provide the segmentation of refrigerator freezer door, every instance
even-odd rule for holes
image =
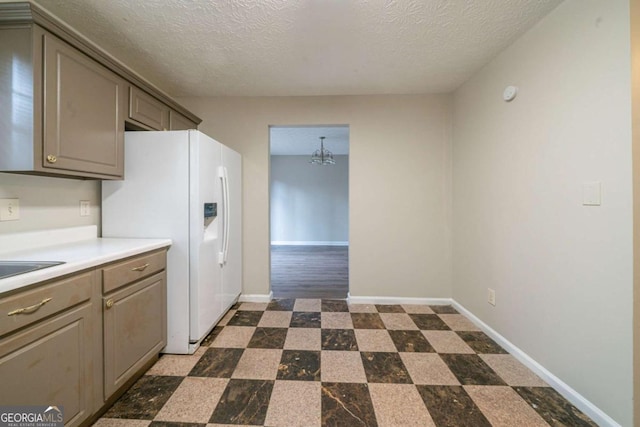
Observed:
[[[214,218],[205,218],[205,204],[216,203],[219,207],[222,201],[218,175],[218,168],[221,162],[221,144],[207,136],[197,131],[189,131],[190,167],[190,232],[190,278],[191,284],[189,297],[190,301],[190,339],[192,343],[201,340],[211,329],[223,314],[223,293],[221,272],[217,257],[220,249],[220,215]]]
[[[226,247],[221,248],[224,255],[224,263],[222,269],[222,281],[223,285],[222,294],[223,307],[225,309],[232,305],[241,293],[242,283],[242,171],[242,162],[240,154],[221,144],[222,160],[228,192],[227,193],[228,207],[222,211],[228,214],[224,219],[227,223]]]

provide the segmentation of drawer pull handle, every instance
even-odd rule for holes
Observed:
[[[107,299],[106,305],[105,303],[107,309],[109,309],[113,307],[114,303],[113,299],[109,299],[108,301]]]
[[[54,155],[48,155],[47,158],[46,157],[48,163],[52,163],[52,164],[57,162],[57,157]]]
[[[35,311],[53,299],[51,298],[46,298],[41,301],[41,302],[28,307],[17,309],[12,311],[8,313],[8,316],[11,316],[24,313],[27,312],[31,312]]]
[[[136,267],[132,268],[132,271],[138,271],[140,272],[145,270],[149,265],[149,263],[146,263],[146,264]]]

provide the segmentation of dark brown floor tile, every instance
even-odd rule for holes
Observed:
[[[204,377],[230,378],[238,363],[245,349],[235,348],[209,348],[199,360],[189,374],[189,376]]]
[[[205,338],[201,343],[201,347],[202,346],[208,347],[218,335],[222,330],[224,328],[221,326],[217,326],[213,328],[213,329]]]
[[[432,306],[428,306],[433,310],[434,313],[439,314],[459,314],[458,311],[454,309],[451,305],[430,305]]]
[[[282,356],[278,369],[277,380],[283,380],[320,381],[320,351],[284,350]]]
[[[228,384],[223,394],[210,419],[210,423],[229,424],[263,425],[265,420],[268,406],[271,395],[273,389],[274,381],[231,379]]]
[[[440,356],[463,386],[464,385],[506,385],[502,379],[476,354],[440,354]]]
[[[375,306],[378,312],[381,313],[405,313],[405,312],[404,308],[400,305],[391,305],[393,304],[386,305],[382,305],[376,304]]]
[[[361,352],[361,356],[367,379],[369,383],[398,383],[411,384],[412,380],[398,353],[382,352]]]
[[[283,349],[288,329],[286,328],[273,328],[257,327],[247,347],[252,348],[279,349]]]
[[[483,332],[459,331],[457,333],[476,353],[483,354],[506,354],[509,353],[496,343]]]
[[[112,418],[139,419],[152,420],[168,400],[183,380],[183,377],[169,376],[160,376],[144,375],[121,397],[116,402],[107,412],[103,417]]]
[[[290,327],[297,328],[321,328],[321,312],[293,312],[290,324]]]
[[[257,326],[263,314],[263,311],[237,311],[234,315],[229,321],[227,325],[230,326]]]
[[[266,310],[273,311],[292,311],[295,303],[295,299],[274,299],[268,305]]]
[[[232,305],[230,309],[232,310],[236,310],[240,307],[241,303],[240,302],[236,302],[236,303]]]
[[[418,385],[417,388],[431,416],[438,427],[491,427],[491,425],[470,397],[461,386],[440,386]]]
[[[324,350],[358,351],[358,349],[356,337],[354,331],[350,329],[322,329],[321,334],[321,349]]]
[[[176,422],[158,421],[154,421],[149,424],[149,427],[204,427],[207,425],[204,423],[196,423]]]
[[[392,339],[399,353],[400,352],[435,352],[434,348],[431,345],[426,339],[422,332],[418,331],[388,330],[388,332]]]
[[[552,426],[557,427],[563,426],[596,427],[597,425],[578,409],[564,398],[555,390],[549,387],[514,387],[515,391],[543,418]]]
[[[377,423],[367,384],[335,383],[322,383],[322,398],[321,400],[322,426],[359,426],[376,427]]]
[[[449,326],[439,317],[435,314],[409,314],[409,315],[413,321],[420,330],[450,330]]]
[[[380,317],[377,313],[351,313],[352,321],[355,329],[385,329],[385,326]]]
[[[349,311],[347,302],[344,300],[329,300],[323,299],[321,302],[321,312],[347,312]]]

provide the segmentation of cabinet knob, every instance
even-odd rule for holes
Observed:
[[[114,303],[113,299],[108,299],[110,300],[107,300],[106,304],[106,308],[109,309],[113,307]]]
[[[48,155],[46,158],[47,162],[52,163],[56,163],[57,159],[58,158],[54,155]]]

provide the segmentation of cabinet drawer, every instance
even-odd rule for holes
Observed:
[[[8,333],[50,316],[87,300],[91,298],[93,278],[93,271],[91,271],[35,288],[35,289],[23,292],[0,299],[0,336]]]
[[[136,87],[131,86],[129,97],[129,118],[147,126],[155,130],[167,130],[169,127],[169,108],[156,99]]]
[[[165,251],[161,251],[140,256],[103,268],[102,272],[103,276],[103,293],[108,293],[122,286],[151,275],[164,269],[166,265],[166,255]]]

